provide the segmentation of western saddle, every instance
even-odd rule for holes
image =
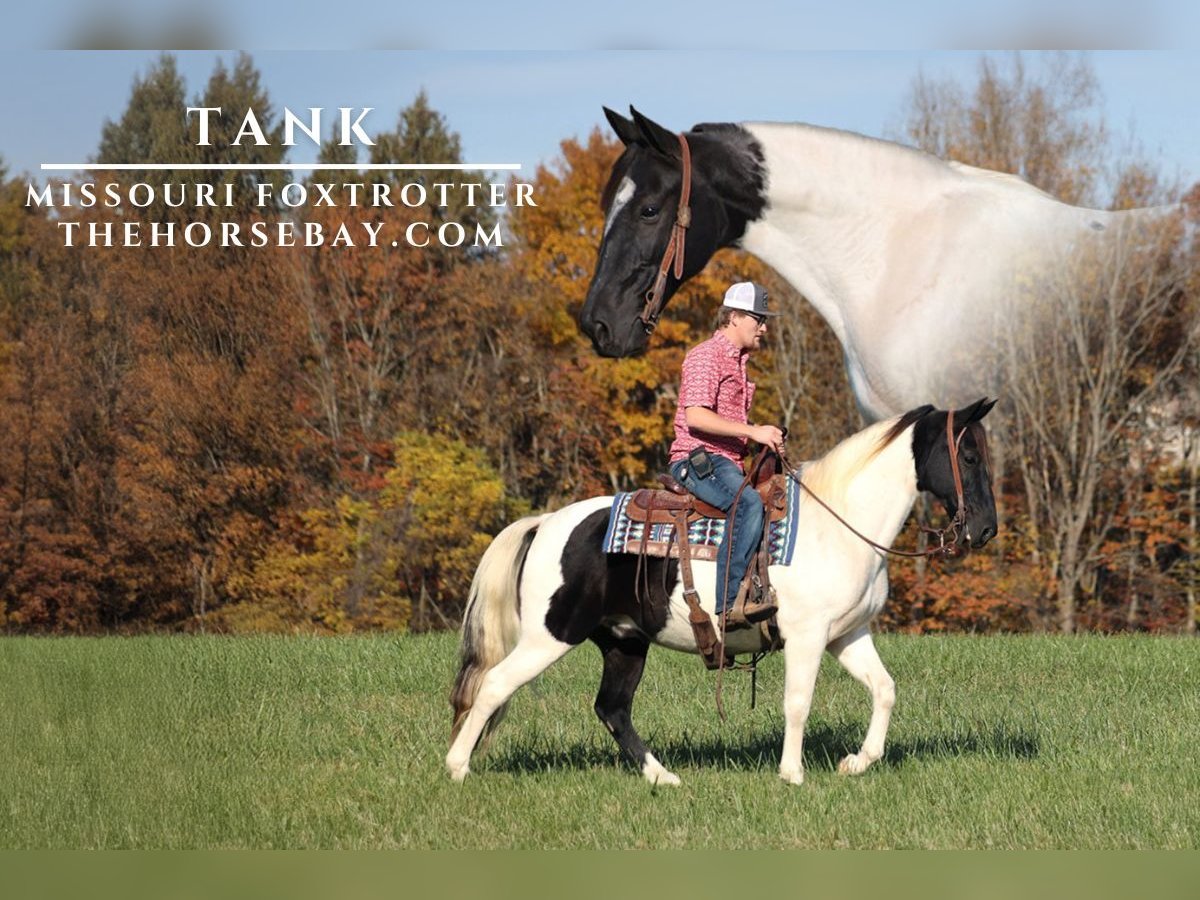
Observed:
[[[684,597],[689,609],[689,620],[700,653],[708,669],[718,669],[732,663],[732,657],[724,653],[724,631],[756,623],[760,630],[763,650],[773,650],[782,647],[772,608],[760,619],[747,611],[747,606],[774,605],[774,591],[769,584],[768,569],[770,562],[769,532],[771,524],[787,516],[786,475],[778,474],[779,458],[765,449],[752,466],[743,489],[753,488],[761,496],[765,512],[762,538],[739,588],[733,609],[722,616],[722,637],[718,638],[710,617],[700,606],[691,568],[691,559],[714,561],[718,552],[715,546],[690,544],[688,540],[689,525],[701,518],[726,519],[728,513],[706,503],[688,492],[684,486],[667,473],[658,477],[664,489],[642,489],[635,492],[626,507],[626,514],[631,521],[644,523],[641,540],[626,549],[641,556],[674,557],[679,558]],[[672,525],[673,540],[653,541],[649,539],[652,525]]]

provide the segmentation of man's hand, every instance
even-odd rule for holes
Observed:
[[[756,425],[749,428],[748,437],[761,445],[769,447],[777,453],[781,451],[784,443],[784,432],[774,425]]]

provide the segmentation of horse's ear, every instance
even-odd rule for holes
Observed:
[[[617,136],[625,146],[642,141],[641,137],[636,126],[633,121],[624,117],[607,107],[603,107],[604,114]]]
[[[988,414],[995,405],[997,400],[989,400],[985,397],[962,409],[955,412],[955,422],[964,425],[980,421]]]
[[[648,147],[667,157],[674,159],[680,159],[679,136],[641,114],[631,106],[630,110],[641,137]]]

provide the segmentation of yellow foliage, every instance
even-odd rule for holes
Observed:
[[[343,633],[362,627],[404,629],[410,616],[411,604],[393,591],[394,580],[373,551],[379,514],[373,504],[344,496],[337,499],[334,509],[311,509],[301,513],[301,539],[308,549],[300,552],[290,540],[274,544],[248,575],[230,577],[229,593],[239,601],[217,613],[218,624],[233,631]]]

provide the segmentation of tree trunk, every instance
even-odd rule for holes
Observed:
[[[1135,586],[1135,578],[1137,554],[1131,550],[1128,556],[1127,575],[1127,590],[1129,601],[1126,616],[1126,626],[1128,630],[1134,630],[1138,609],[1138,596]]]
[[[1076,611],[1075,596],[1077,585],[1077,573],[1074,556],[1075,548],[1068,542],[1059,561],[1059,573],[1057,589],[1056,608],[1057,627],[1062,634],[1074,634],[1076,623]]]

